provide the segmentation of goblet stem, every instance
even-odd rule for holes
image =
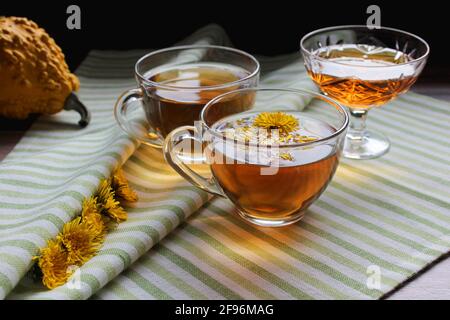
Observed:
[[[366,132],[366,121],[368,113],[368,109],[349,109],[351,117],[350,126],[349,130],[347,134],[347,137],[352,140],[354,144],[362,143]]]
[[[344,157],[354,159],[370,159],[378,157],[384,154],[389,150],[390,144],[388,139],[383,135],[366,129],[366,121],[369,109],[349,109],[351,117],[350,127],[346,136],[344,149],[343,152]]]

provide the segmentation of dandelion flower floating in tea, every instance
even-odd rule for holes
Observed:
[[[302,130],[299,119],[294,115],[283,112],[262,112],[252,116],[244,117],[225,124],[224,129],[224,133],[227,138],[247,143],[251,142],[263,146],[285,144],[285,145],[311,142],[317,140],[319,137],[308,135]],[[271,150],[275,157],[287,161],[294,161],[294,157],[288,152],[280,153],[275,150]]]
[[[286,145],[306,143],[318,140],[319,136],[308,135],[309,132],[304,128],[301,127],[299,118],[292,114],[281,112],[262,112],[251,116],[247,116],[239,119],[230,121],[223,125],[223,132],[227,138],[246,143],[251,143],[262,146],[276,146],[281,144]],[[288,152],[281,153],[277,150],[272,148],[270,150],[271,155],[270,158],[275,158],[287,161],[294,161],[294,156]]]
[[[296,131],[301,130],[299,120],[295,116],[282,112],[262,112],[255,117],[253,121],[253,126],[270,130],[278,129],[279,133],[278,137],[273,137],[277,140],[269,139],[268,142],[285,143],[285,144],[294,143],[304,143],[314,141],[318,139],[317,137],[302,135]]]
[[[280,131],[280,134],[288,134],[299,129],[299,122],[297,118],[292,115],[287,114],[282,112],[262,112],[256,116],[252,124],[257,127],[263,128],[268,130],[277,129]]]

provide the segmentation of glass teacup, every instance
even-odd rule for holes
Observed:
[[[338,165],[348,124],[348,115],[342,106],[325,96],[304,90],[248,88],[225,93],[211,100],[202,111],[201,120],[195,127],[189,126],[177,128],[166,137],[164,145],[164,155],[168,163],[181,175],[194,185],[213,194],[228,198],[234,203],[240,216],[246,220],[258,225],[271,227],[288,225],[302,219],[306,210],[320,195],[326,188]],[[202,145],[204,154],[212,174],[211,178],[206,178],[193,170],[188,164],[192,145]]]
[[[241,88],[254,87],[258,85],[260,67],[258,61],[248,53],[232,48],[209,45],[192,45],[173,47],[155,51],[144,56],[138,60],[135,66],[135,77],[139,88],[126,91],[119,98],[116,104],[114,113],[119,126],[131,136],[149,145],[156,147],[161,147],[165,136],[175,128],[185,125],[192,125],[198,120],[201,111],[208,101],[223,93]]]

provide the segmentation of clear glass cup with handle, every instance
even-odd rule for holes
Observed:
[[[202,111],[200,121],[194,126],[185,126],[175,129],[166,137],[163,150],[167,163],[192,184],[212,194],[227,198],[232,201],[241,217],[250,222],[262,226],[272,227],[288,225],[301,219],[310,205],[316,200],[325,189],[333,176],[338,164],[348,123],[348,116],[344,108],[331,99],[320,94],[302,90],[280,89],[249,88],[229,92],[212,99]],[[194,171],[185,155],[192,151],[192,140],[204,146],[203,150],[212,174],[209,178]]]
[[[201,111],[208,101],[223,93],[237,89],[257,86],[259,79],[260,67],[258,62],[252,55],[233,48],[209,45],[191,45],[185,46],[172,47],[152,52],[139,59],[135,66],[135,76],[138,87],[124,92],[117,100],[114,111],[115,117],[120,127],[131,136],[146,144],[160,148],[166,135],[175,128],[185,125],[193,125],[194,121],[198,120]]]

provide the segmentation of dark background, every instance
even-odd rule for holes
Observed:
[[[28,17],[47,30],[65,52],[69,65],[72,70],[80,63],[90,49],[110,49],[155,48],[167,47],[208,23],[216,23],[223,26],[237,48],[253,53],[272,55],[297,51],[301,36],[315,29],[334,25],[349,24],[365,24],[367,18],[366,9],[371,3],[381,6],[381,25],[402,29],[416,34],[428,41],[431,47],[430,59],[420,81],[450,82],[450,64],[448,38],[450,14],[443,1],[428,0],[424,1],[358,1],[342,0],[338,1],[308,0],[235,1],[213,0],[206,2],[185,0],[181,1],[160,0],[142,1],[133,0],[119,1],[108,1],[102,0],[80,1],[52,0],[31,2],[15,0],[0,0],[0,15],[8,16],[12,15]],[[66,25],[66,8],[71,4],[78,4],[81,9],[82,30],[67,30]]]

